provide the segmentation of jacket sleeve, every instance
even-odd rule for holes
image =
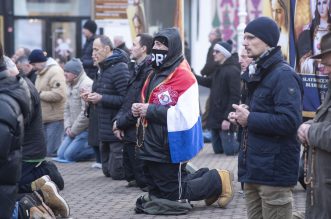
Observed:
[[[163,125],[167,125],[167,111],[169,108],[170,107],[161,105],[153,104],[149,104],[147,111],[147,112],[146,116],[147,120],[151,121],[151,122]]]
[[[137,118],[135,118],[132,114],[131,109],[130,111],[124,112],[120,114],[118,114],[118,116],[116,116],[117,123],[117,127],[122,130],[123,130],[136,124],[137,122]]]
[[[238,68],[231,68],[231,72],[227,72],[225,81],[226,80],[228,87],[228,101],[226,110],[224,115],[228,116],[227,115],[231,112],[234,111],[232,104],[239,104],[240,98],[240,69]]]
[[[76,119],[73,123],[71,129],[72,132],[77,135],[88,128],[89,120],[85,115],[86,108],[86,104],[84,100],[81,97],[81,109],[79,114]],[[87,77],[79,87],[78,89],[81,90],[81,88],[86,88],[90,89],[92,85],[92,80],[91,80],[88,78]]]
[[[58,102],[62,101],[62,99],[66,98],[66,87],[65,80],[63,72],[53,72],[48,82],[49,84],[50,90],[48,91],[41,91],[40,94],[40,99],[46,102]]]
[[[288,136],[289,135],[296,134],[298,128],[301,123],[302,102],[301,91],[301,84],[295,76],[294,73],[288,72],[287,73],[285,69],[282,74],[278,76],[277,80],[273,86],[272,96],[274,104],[274,112],[250,112],[248,119],[248,128],[252,131],[260,134]]]
[[[213,46],[211,46],[208,51],[207,56],[206,62],[202,70],[201,71],[201,75],[209,76],[210,75],[215,71],[217,64],[214,60],[213,56],[212,52],[213,54]]]
[[[103,94],[102,97],[101,102],[104,107],[115,108],[120,108],[122,104],[126,94],[127,86],[129,79],[129,71],[127,65],[123,63],[121,63],[116,66],[112,75],[113,79],[113,87],[114,85],[116,92],[117,90],[117,95],[115,95]]]
[[[64,130],[68,129],[67,128],[72,126],[71,122],[69,121],[71,120],[70,117],[71,119],[70,115],[70,111],[69,107],[68,98],[66,102],[65,101],[64,112]]]
[[[308,132],[308,136],[309,144],[316,147],[326,151],[330,153],[331,151],[331,139],[330,135],[331,131],[331,121],[323,121],[325,122],[320,122],[312,123],[310,127]]]
[[[71,131],[76,135],[87,129],[88,127],[89,120],[84,114],[86,107],[85,101],[81,100],[81,109],[80,113],[76,119],[73,123],[72,128],[71,126]]]
[[[206,77],[201,76],[194,74],[197,80],[198,84],[203,86],[208,87],[210,88],[211,86],[212,78],[210,76]]]

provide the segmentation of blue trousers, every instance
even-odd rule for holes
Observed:
[[[64,125],[63,120],[59,120],[61,121],[56,121],[42,124],[44,125],[44,130],[47,148],[47,156],[54,157],[56,156],[57,152],[58,149],[62,141],[64,133]]]
[[[236,133],[231,131],[223,131],[219,129],[213,129],[211,130],[212,134],[212,144],[214,152],[214,153],[218,154],[219,153],[223,153],[223,152],[227,155],[235,155],[239,150],[239,143],[237,140]]]
[[[64,159],[70,161],[78,161],[90,159],[94,157],[94,151],[92,147],[88,145],[87,139],[88,137],[88,133],[87,131],[83,131],[78,135],[73,138],[66,136],[65,137],[63,141],[58,150],[57,155],[59,158]]]

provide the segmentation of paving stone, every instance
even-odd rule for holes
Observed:
[[[194,206],[193,210],[186,215],[178,216],[160,216],[139,214],[135,214],[134,209],[135,202],[138,197],[145,193],[137,188],[130,188],[126,187],[127,181],[116,181],[109,178],[105,177],[100,169],[94,169],[90,167],[93,162],[81,162],[66,164],[56,163],[65,180],[65,188],[61,193],[68,202],[71,210],[71,217],[76,219],[95,218],[103,218],[107,219],[114,218],[152,219],[173,218],[185,219],[208,218],[220,218],[225,219],[230,218],[237,219],[246,218],[246,211],[245,200],[242,194],[239,194],[241,187],[239,182],[237,182],[237,156],[229,156],[214,154],[210,144],[206,144],[203,150],[191,161],[197,168],[207,167],[211,169],[216,168],[228,169],[234,172],[235,179],[234,183],[235,195],[233,200],[226,209],[219,209],[216,203],[209,207],[205,206],[203,201],[191,202]],[[304,211],[305,205],[305,193],[299,184],[293,190],[293,194],[294,202],[293,207],[295,211]]]

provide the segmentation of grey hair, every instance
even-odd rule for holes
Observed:
[[[100,36],[99,36],[96,38],[101,40],[100,41],[103,46],[109,46],[112,51],[114,48],[113,44],[111,40],[108,36],[102,35]]]

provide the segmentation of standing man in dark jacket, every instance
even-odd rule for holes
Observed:
[[[102,169],[105,176],[118,180],[124,179],[123,158],[123,144],[114,134],[112,130],[112,121],[123,103],[129,78],[128,61],[127,57],[123,51],[118,49],[114,49],[111,40],[106,36],[101,36],[96,38],[93,44],[93,58],[95,63],[99,66],[100,70],[92,86],[92,92],[87,95],[87,101],[96,106],[98,119],[100,146]]]
[[[240,67],[237,53],[231,55],[232,45],[227,42],[220,42],[216,43],[213,51],[214,61],[218,64],[215,73],[207,77],[196,76],[199,84],[210,88],[209,111],[206,127],[212,130],[212,145],[215,154],[225,152],[226,155],[233,155],[237,153],[239,148],[239,145],[235,136],[235,132],[234,127],[230,127],[230,123],[227,118],[229,113],[233,110],[232,104],[238,104],[240,99]]]
[[[218,42],[222,41],[222,37],[220,28],[213,28],[208,35],[209,41],[211,44],[208,50],[207,56],[206,58],[206,62],[202,70],[201,71],[201,75],[204,76],[211,76],[217,69],[217,64],[214,60],[213,52],[215,44]],[[205,111],[203,115],[202,116],[202,122],[203,128],[206,128],[207,120],[209,113],[209,106],[210,96],[209,96],[206,101],[205,106]]]
[[[321,54],[311,57],[314,59],[321,59],[321,63],[324,67],[323,75],[328,75],[329,79],[328,87],[329,89],[322,104],[317,110],[315,118],[304,123],[298,128],[298,136],[300,140],[306,148],[304,154],[308,153],[306,159],[308,169],[306,178],[308,182],[307,186],[306,209],[306,219],[323,218],[331,218],[331,210],[330,206],[331,202],[331,189],[330,185],[331,173],[330,169],[331,159],[331,138],[330,134],[331,124],[331,90],[330,92],[331,84],[331,34],[329,31],[321,40]]]
[[[136,125],[137,119],[132,115],[131,108],[132,104],[140,101],[141,97],[140,96],[141,89],[147,76],[152,70],[150,63],[150,56],[148,55],[151,51],[153,43],[153,37],[147,34],[138,34],[133,42],[133,45],[131,49],[131,58],[136,61],[132,69],[132,75],[127,88],[127,94],[120,110],[116,116],[113,126],[113,132],[120,140],[124,140],[123,157],[123,162],[125,173],[125,177],[129,184],[130,185],[135,184],[139,187],[142,188],[146,187],[146,181],[143,170],[143,163],[141,159],[137,158],[136,151]]]
[[[238,161],[238,175],[239,181],[244,183],[244,190],[246,199],[247,213],[249,219],[258,218],[264,218],[273,219],[277,218],[288,219],[292,218],[292,187],[296,185],[298,177],[300,145],[296,137],[296,131],[301,123],[302,99],[302,85],[301,80],[293,69],[285,62],[280,49],[277,45],[280,35],[278,26],[271,18],[261,17],[249,22],[244,31],[244,46],[249,57],[254,59],[242,76],[246,98],[241,105],[232,105],[237,111],[229,114],[229,119],[233,122],[237,122],[243,129],[241,145]]]
[[[176,28],[165,28],[154,36],[154,45],[152,51],[152,60],[153,72],[148,76],[141,93],[143,103],[133,103],[132,108],[132,115],[139,118],[138,140],[139,156],[145,162],[144,166],[149,190],[148,195],[141,196],[136,203],[136,213],[149,213],[149,206],[157,203],[160,199],[164,200],[159,209],[180,205],[187,210],[191,209],[185,200],[192,201],[207,199],[206,203],[211,204],[217,201],[220,207],[224,207],[231,201],[233,194],[231,175],[228,170],[210,170],[206,168],[198,170],[195,174],[187,175],[183,169],[187,161],[196,155],[201,148],[203,143],[198,103],[198,86],[195,78],[187,62],[183,57],[182,50],[182,45],[179,33]],[[162,212],[153,212],[157,215]]]
[[[213,54],[215,44],[218,42],[222,41],[222,37],[220,28],[213,28],[210,32],[208,36],[210,44],[211,44],[208,50],[207,56],[206,58],[206,62],[202,70],[201,71],[201,75],[204,76],[209,76],[217,70],[217,62],[215,62]]]
[[[86,37],[86,41],[82,50],[82,55],[81,60],[83,64],[84,69],[87,75],[88,75],[93,81],[95,77],[98,70],[97,66],[95,66],[92,58],[93,44],[94,39],[95,41],[96,36],[95,34],[97,29],[97,25],[93,20],[89,20],[84,23],[82,31],[84,33],[82,34]]]
[[[29,118],[30,103],[28,102],[29,98],[26,93],[25,89],[21,86],[17,78],[10,76],[5,64],[3,54],[2,46],[0,41],[0,122],[0,137],[1,141],[0,146],[0,218],[12,218],[13,211],[16,199],[17,191],[17,184],[20,178],[21,164],[21,147],[23,142],[24,132],[24,120]]]

